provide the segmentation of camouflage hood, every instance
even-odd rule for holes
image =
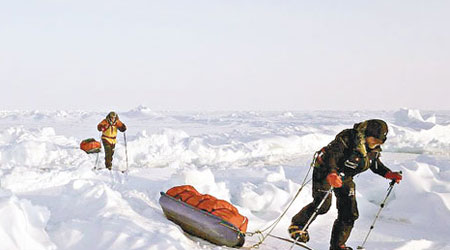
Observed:
[[[357,138],[355,144],[358,151],[365,157],[367,156],[367,151],[365,137],[365,133],[367,125],[367,121],[359,123],[354,124],[353,130],[354,128],[357,132]]]
[[[360,123],[356,123],[353,128],[362,134],[366,137],[371,136],[376,138],[384,142],[386,141],[388,132],[388,128],[387,124],[383,120],[377,119],[370,119],[372,120],[367,120]]]
[[[376,138],[380,140],[384,143],[386,141],[386,137],[388,132],[388,128],[387,124],[383,120],[375,119],[370,119],[372,120],[368,120],[358,123],[354,124],[353,130],[354,128],[357,132],[357,136],[358,140],[357,145],[358,151],[359,151],[365,156],[367,153],[366,143],[365,138],[369,136],[375,137]],[[378,150],[381,151],[381,148]]]

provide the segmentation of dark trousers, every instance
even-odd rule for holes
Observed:
[[[115,145],[116,144],[111,144],[107,141],[106,140],[102,140],[102,143],[104,147],[105,153],[105,167],[110,170],[112,169],[112,162],[114,153]]]
[[[343,179],[343,186],[339,188],[335,188],[334,191],[337,202],[338,218],[334,221],[330,243],[332,247],[336,247],[345,244],[345,243],[349,237],[355,221],[359,216],[355,194],[355,184],[351,176]],[[298,228],[303,228],[325,196],[327,191],[331,188],[325,179],[315,181],[313,177],[313,187],[312,191],[313,201],[304,208],[292,218],[292,224],[300,227]],[[333,196],[329,195],[324,202],[313,219],[314,220],[318,215],[327,213],[330,208]]]

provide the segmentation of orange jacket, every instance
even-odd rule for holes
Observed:
[[[108,143],[112,144],[116,144],[117,140],[116,139],[117,133],[117,129],[122,132],[126,131],[127,127],[126,129],[126,125],[119,120],[115,120],[117,121],[111,124],[105,119],[99,123],[97,127],[98,131],[102,131],[102,140],[106,140]]]

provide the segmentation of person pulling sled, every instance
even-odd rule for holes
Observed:
[[[369,169],[375,173],[398,183],[402,180],[402,176],[400,172],[393,172],[380,161],[381,145],[385,142],[388,131],[388,126],[383,120],[375,119],[371,119],[354,125],[353,129],[346,129],[339,133],[333,141],[319,151],[315,159],[315,166],[313,172],[313,179],[312,190],[313,202],[302,208],[300,212],[293,217],[288,231],[293,239],[300,242],[306,242],[309,240],[308,227],[317,216],[328,212],[332,202],[332,197],[329,190],[333,190],[337,201],[338,216],[333,225],[330,242],[330,250],[353,250],[345,244],[349,237],[355,221],[359,216],[355,194],[355,184],[352,177]]]
[[[116,142],[117,130],[122,131],[120,132],[125,132],[127,128],[125,124],[119,120],[119,116],[115,112],[111,111],[106,117],[106,118],[99,123],[97,127],[98,131],[103,132],[101,137],[104,148],[105,154],[105,166],[108,170],[112,170],[112,163],[114,152]]]

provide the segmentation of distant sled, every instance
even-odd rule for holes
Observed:
[[[245,239],[245,235],[237,227],[217,216],[192,206],[182,201],[176,199],[161,191],[161,195],[159,202],[166,217],[181,227],[185,231],[188,233],[201,238],[218,245],[232,247],[240,247],[244,245]]]
[[[83,140],[80,144],[80,149],[81,149],[87,153],[87,154],[98,153],[101,151],[101,143],[92,138],[91,138]]]

